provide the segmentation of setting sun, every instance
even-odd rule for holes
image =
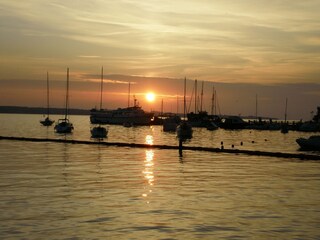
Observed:
[[[149,102],[153,102],[155,99],[155,94],[151,92],[148,92],[146,95],[146,100]]]

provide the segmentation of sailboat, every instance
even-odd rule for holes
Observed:
[[[91,129],[91,137],[94,138],[103,138],[107,137],[107,134],[108,132],[106,128],[102,127],[100,123],[99,124],[99,125]],[[100,99],[100,112],[102,109],[102,104],[103,88],[103,68],[102,66],[101,75],[101,83],[100,88],[101,92]]]
[[[68,118],[69,100],[69,68],[67,68],[67,77],[66,94],[65,112],[65,116],[63,119],[59,119],[57,124],[55,126],[55,128],[54,128],[57,133],[70,133],[72,132],[74,128],[72,123],[70,123]]]
[[[51,126],[54,122],[54,120],[51,120],[49,116],[50,111],[49,110],[49,75],[47,71],[47,116],[44,120],[40,120],[40,123],[44,126]]]
[[[178,115],[178,111],[177,114],[164,114],[163,111],[163,100],[162,98],[161,107],[161,111],[162,121],[163,131],[166,132],[176,132],[176,129],[179,124],[181,121],[180,115],[179,117]]]
[[[186,120],[186,77],[184,80],[184,118],[181,122],[177,128],[177,134],[178,138],[183,140],[186,139],[190,139],[192,138],[192,134],[193,132],[192,127]]]

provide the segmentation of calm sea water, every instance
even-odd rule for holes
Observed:
[[[38,143],[0,140],[0,203],[1,207],[0,224],[0,239],[7,239],[320,239],[320,162],[277,158],[185,151],[181,158],[176,150],[138,149],[56,143]],[[312,135],[307,133],[292,132],[282,134],[278,132],[245,130],[239,131],[229,131],[219,130],[212,132],[201,129],[195,129],[194,138],[186,144],[193,146],[206,146],[219,147],[222,140],[226,149],[234,144],[235,148],[271,151],[298,152],[298,146],[295,142],[296,137]],[[65,137],[54,133],[53,127],[41,127],[39,121],[43,116],[35,115],[14,115],[0,114],[0,135],[5,136],[64,138]],[[163,133],[160,126],[125,128],[121,126],[109,126],[109,137],[104,141],[177,145],[175,134]],[[89,116],[71,116],[70,120],[74,123],[75,132],[65,138],[71,139],[90,140]],[[52,116],[57,120],[60,116]]]

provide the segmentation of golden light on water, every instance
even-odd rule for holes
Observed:
[[[151,145],[153,145],[153,136],[151,135],[147,135],[145,139],[145,143]]]
[[[146,192],[142,194],[142,197],[147,198],[152,192],[152,187],[155,179],[154,178],[154,171],[153,173],[154,164],[153,159],[154,161],[154,151],[152,150],[146,150],[145,153],[144,168],[143,172],[142,172],[147,183],[147,185],[145,188]],[[147,200],[148,205],[149,204],[149,200]]]
[[[154,155],[154,151],[152,150],[146,150],[146,157],[144,163],[145,168],[143,172],[144,174],[144,176],[147,181],[149,185],[153,185],[154,177],[153,172],[153,168],[154,164],[153,161]]]

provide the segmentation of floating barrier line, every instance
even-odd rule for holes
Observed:
[[[54,142],[61,143],[80,144],[103,145],[107,146],[126,147],[134,148],[163,149],[174,149],[179,150],[179,146],[161,145],[156,145],[133,143],[111,142],[94,141],[78,140],[59,139],[37,138],[14,137],[0,136],[0,140],[13,140],[18,141],[41,142]],[[300,153],[296,154],[296,153],[269,152],[263,151],[245,150],[233,149],[225,149],[205,147],[187,146],[182,147],[183,150],[198,151],[214,152],[219,153],[242,154],[252,155],[257,156],[263,156],[285,158],[295,158],[303,160],[320,160],[320,156],[308,154]]]

